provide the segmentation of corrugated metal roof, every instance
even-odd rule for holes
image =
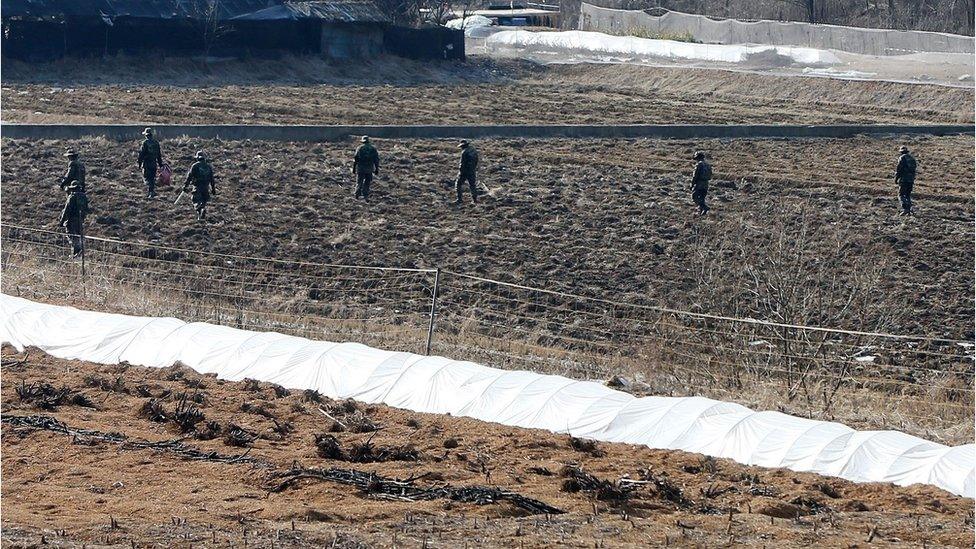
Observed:
[[[124,17],[169,19],[174,18],[202,18],[208,13],[210,5],[216,5],[218,19],[228,19],[279,4],[282,0],[220,0],[213,3],[209,0],[3,0],[0,9],[4,18],[11,17],[29,18],[92,17],[104,16],[109,18]]]
[[[257,21],[266,20],[299,20],[312,19],[333,22],[359,23],[363,22],[380,23],[391,23],[392,19],[380,10],[377,5],[371,2],[316,1],[314,2],[290,2],[235,17],[235,20]]]

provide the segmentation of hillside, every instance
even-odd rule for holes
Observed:
[[[973,545],[971,502],[931,487],[858,484],[816,475],[750,467],[696,455],[615,444],[593,444],[550,433],[501,426],[468,419],[411,413],[396,409],[330,400],[266,383],[222,381],[179,366],[162,369],[100,365],[54,359],[34,351],[22,356],[3,348],[3,544],[8,545],[129,547],[142,544],[367,547],[422,546],[546,547],[558,542],[567,547],[634,547],[687,544],[796,547],[849,545],[870,542],[967,547]],[[385,494],[386,480],[395,478],[416,489],[440,488],[470,499],[498,488],[507,494],[500,502],[477,504],[443,497],[426,500]],[[359,473],[372,481],[361,486],[346,484]],[[194,414],[203,414],[183,432],[180,422]],[[551,505],[549,514],[530,511],[532,505]],[[60,396],[39,397],[47,385]],[[607,481],[598,492],[587,483]]]

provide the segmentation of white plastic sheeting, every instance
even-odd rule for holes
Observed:
[[[800,65],[828,65],[841,63],[840,59],[829,51],[805,47],[781,46],[756,46],[690,43],[670,40],[650,39],[627,36],[615,36],[596,32],[576,31],[554,32],[504,31],[488,36],[485,48],[489,50],[499,47],[560,52],[580,52],[619,56],[653,57],[734,63],[748,62],[752,56],[775,54]]]
[[[463,30],[492,26],[492,20],[486,17],[479,15],[473,15],[462,18],[458,18],[447,21],[444,26],[456,30],[465,29]]]
[[[355,343],[330,343],[274,333],[248,331],[202,323],[188,323],[172,318],[137,317],[86,311],[39,303],[0,294],[0,340],[19,349],[34,346],[56,357],[112,364],[124,362],[151,367],[166,367],[179,362],[201,372],[232,380],[252,378],[296,389],[314,389],[331,398],[348,398],[429,413],[447,413],[520,427],[537,428],[610,442],[621,442],[700,453],[753,465],[815,472],[860,482],[877,481],[906,485],[924,482],[957,494],[973,498],[976,445],[949,447],[895,431],[857,431],[840,424],[799,418],[776,412],[755,412],[743,406],[699,397],[635,397],[595,383],[529,372],[499,370],[469,362],[376,349]]]

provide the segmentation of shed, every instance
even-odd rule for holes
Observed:
[[[258,33],[261,28],[271,24],[281,27],[292,26],[299,32],[313,32],[317,38],[319,52],[326,57],[342,59],[375,57],[383,53],[384,29],[393,21],[372,2],[313,1],[309,2],[291,2],[277,5],[235,17],[231,21],[240,31]]]

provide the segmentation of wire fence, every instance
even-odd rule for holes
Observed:
[[[524,369],[606,381],[637,394],[702,395],[805,416],[840,420],[859,426],[897,428],[948,441],[972,437],[974,360],[972,341],[811,326],[692,312],[534,288],[446,270],[393,268],[288,261],[196,251],[155,244],[86,237],[83,257],[72,258],[64,233],[6,224],[2,225],[4,293],[131,314],[162,315],[334,341],[353,341],[397,351],[440,354],[510,369]]]

